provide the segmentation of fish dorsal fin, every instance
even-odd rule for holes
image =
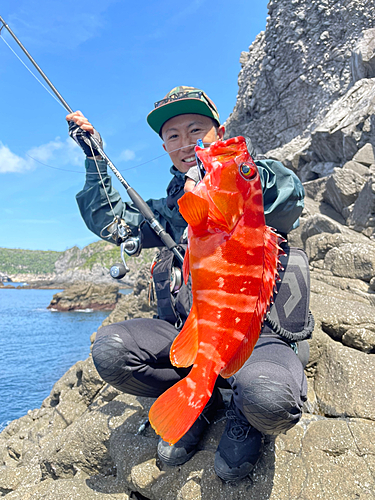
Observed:
[[[229,378],[240,369],[251,354],[259,337],[264,318],[269,306],[276,285],[277,271],[279,260],[279,254],[282,252],[279,246],[280,237],[270,228],[266,225],[264,233],[264,257],[263,268],[262,285],[259,291],[258,298],[252,319],[248,330],[245,337],[237,351],[227,365],[220,373],[222,377]]]
[[[209,204],[208,201],[196,195],[192,192],[187,192],[178,200],[179,210],[182,216],[192,229],[194,233],[202,231],[206,228],[209,208]]]
[[[189,275],[190,271],[189,251],[189,247],[187,247],[186,250],[183,263],[183,278],[186,285],[188,282]]]
[[[232,231],[238,221],[241,214],[239,211],[241,204],[241,195],[237,192],[221,192],[211,192],[210,195],[213,202],[213,206],[210,206],[209,216],[215,224],[221,227],[228,232]]]
[[[195,312],[194,304],[185,323],[183,328],[173,342],[170,351],[170,359],[173,365],[177,367],[189,367],[194,363],[198,349],[198,332],[197,317]]]

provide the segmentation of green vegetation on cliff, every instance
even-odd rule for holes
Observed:
[[[81,249],[77,247],[73,247],[63,252],[51,251],[31,250],[0,248],[0,272],[7,275],[22,274],[34,274],[61,273],[69,270],[73,270],[91,271],[94,265],[98,264],[103,267],[108,269],[116,262],[121,262],[121,253],[120,248],[111,243],[101,240],[99,240]],[[155,249],[146,249],[142,251],[140,256],[136,258],[129,258],[126,254],[126,260],[130,259],[137,268],[142,264],[151,262],[155,253]]]
[[[21,273],[24,274],[45,274],[54,272],[54,267],[57,260],[64,252],[51,251],[33,250],[16,249],[0,248],[0,271],[8,275]]]

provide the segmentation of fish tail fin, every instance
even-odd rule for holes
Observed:
[[[187,432],[197,419],[203,410],[212,394],[216,377],[212,380],[202,379],[200,370],[193,368],[188,376],[177,383],[161,395],[152,406],[149,413],[149,418],[151,425],[157,434],[161,436],[163,440],[173,445]]]

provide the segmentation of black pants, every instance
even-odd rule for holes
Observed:
[[[170,346],[178,332],[169,322],[155,319],[134,319],[102,327],[98,332],[93,348],[93,359],[96,367],[103,380],[125,393],[155,398],[188,374],[190,368],[176,368],[172,366],[169,357]],[[277,434],[287,430],[297,423],[301,415],[303,403],[306,399],[307,385],[302,363],[290,346],[281,339],[262,335],[256,345],[253,353],[241,369],[227,381],[219,377],[218,386],[232,388],[234,400],[250,423],[260,431],[266,434]]]

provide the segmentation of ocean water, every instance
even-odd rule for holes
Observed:
[[[90,351],[90,337],[108,315],[109,311],[83,312],[52,312],[46,309],[54,294],[61,290],[6,289],[0,289],[0,431],[12,420],[25,415],[29,409],[39,408],[42,402],[49,394],[55,382],[76,362],[87,358]]]

